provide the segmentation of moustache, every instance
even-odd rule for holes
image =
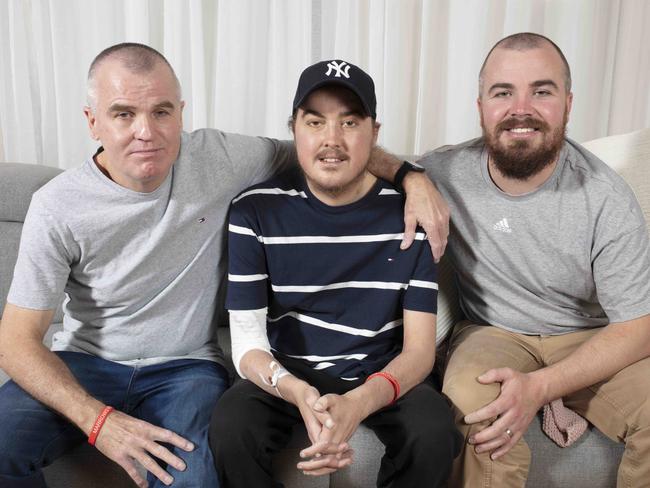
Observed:
[[[516,128],[532,128],[544,132],[550,131],[550,127],[547,123],[542,120],[537,119],[532,117],[525,117],[523,118],[512,118],[504,121],[500,123],[496,126],[497,131],[505,131],[510,130]]]
[[[317,159],[332,158],[342,160],[348,159],[347,154],[339,149],[326,149],[321,151],[316,155]]]

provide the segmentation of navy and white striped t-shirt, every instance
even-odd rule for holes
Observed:
[[[437,293],[436,269],[426,237],[420,228],[413,246],[406,250],[399,249],[403,233],[403,198],[389,183],[379,180],[363,199],[348,205],[335,207],[324,204],[311,193],[300,170],[293,170],[246,190],[233,200],[230,213],[229,232],[229,267],[227,305],[228,310],[254,310],[268,307],[267,332],[274,353],[281,361],[282,355],[304,360],[314,368],[339,378],[351,380],[365,377],[381,369],[401,351],[403,334],[402,323],[403,309],[436,313]]]

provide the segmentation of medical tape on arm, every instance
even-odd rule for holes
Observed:
[[[242,358],[248,351],[257,349],[271,354],[271,349],[267,334],[266,327],[267,308],[253,310],[229,310],[232,354],[232,359],[236,370],[240,377],[247,379],[240,369],[240,363]]]

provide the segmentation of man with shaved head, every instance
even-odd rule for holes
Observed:
[[[139,486],[148,486],[135,465],[146,468],[151,486],[215,487],[219,485],[206,435],[213,406],[229,383],[215,329],[218,289],[225,273],[223,226],[230,201],[244,188],[270,177],[296,157],[291,143],[205,130],[182,132],[182,102],[179,82],[167,60],[155,50],[142,44],[124,43],[106,49],[92,62],[88,78],[88,105],[84,110],[92,137],[102,145],[81,167],[64,172],[34,194],[23,229],[19,254],[0,329],[0,365],[13,379],[0,389],[0,486],[41,487],[46,484],[40,469],[85,439],[124,468]],[[435,222],[436,207],[428,204],[431,195],[438,197],[425,175],[408,174],[404,182],[425,200],[424,226]],[[55,334],[51,352],[41,343],[65,291],[63,330]],[[377,152],[371,170],[392,179],[401,164]],[[445,240],[444,226],[430,225],[430,234],[438,239],[438,257]],[[412,242],[416,220],[411,214],[409,228]],[[445,216],[444,204],[437,214]]]
[[[521,33],[500,40],[489,53],[480,72],[478,105],[483,137],[455,146],[442,147],[420,160],[449,202],[452,215],[449,255],[456,272],[462,307],[467,320],[457,324],[450,341],[443,391],[453,402],[457,424],[466,438],[465,451],[457,458],[450,487],[524,487],[531,457],[523,435],[541,407],[559,399],[612,439],[627,444],[618,474],[618,487],[645,486],[650,478],[650,374],[650,248],[646,223],[632,191],[614,171],[565,135],[572,100],[570,67],[558,46],[539,34]]]

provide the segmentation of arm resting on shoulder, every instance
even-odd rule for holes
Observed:
[[[438,262],[444,253],[449,232],[449,223],[450,213],[448,205],[429,178],[423,173],[408,172],[403,181],[403,186],[407,196],[404,211],[405,230],[401,248],[405,249],[409,247],[413,241],[415,236],[416,225],[419,224],[427,234],[434,258]],[[373,175],[392,183],[396,174],[402,164],[401,160],[376,145],[371,153],[368,169]]]

